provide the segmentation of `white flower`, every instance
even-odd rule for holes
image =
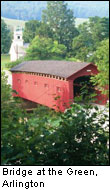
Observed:
[[[42,137],[44,137],[44,135],[39,135]]]

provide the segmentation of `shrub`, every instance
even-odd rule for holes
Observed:
[[[3,165],[6,164],[7,164],[9,165],[17,163],[15,162],[21,159],[20,158],[24,156],[25,152],[25,148],[26,148],[24,143],[25,135],[24,131],[25,131],[24,114],[19,105],[20,102],[19,99],[17,99],[15,100],[12,96],[12,91],[10,85],[7,84],[7,77],[6,77],[4,72],[2,72],[1,79],[2,79],[1,82],[1,132],[2,136],[1,141],[1,149],[2,155],[1,160]]]
[[[57,129],[57,130],[50,135],[46,136],[44,142],[47,142],[43,144],[44,149],[41,151],[44,156],[44,163],[42,164],[49,165],[108,165],[109,163],[108,149],[107,145],[109,133],[108,135],[108,115],[102,111],[102,112],[96,107],[87,106],[85,107],[75,104],[63,114],[61,116],[61,120]]]
[[[23,61],[24,61],[24,60],[23,56],[22,58],[19,58],[18,60],[10,62],[5,64],[6,68],[10,69],[11,68],[19,64]]]

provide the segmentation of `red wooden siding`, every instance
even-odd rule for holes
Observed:
[[[60,110],[63,111],[65,110],[65,105],[69,106],[68,105],[69,99],[70,101],[71,96],[69,92],[71,87],[70,83],[71,83],[70,81],[62,80],[60,80],[52,78],[44,77],[30,74],[20,73],[12,73],[13,85],[13,87],[12,88],[18,92],[18,96],[19,96],[28,100],[30,100],[37,103],[42,104],[51,108],[57,109],[58,106]],[[57,97],[61,96],[60,97],[60,98]]]

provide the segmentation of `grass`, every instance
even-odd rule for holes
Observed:
[[[10,28],[13,32],[14,28],[17,28],[15,27],[19,26],[23,28],[24,28],[25,24],[26,21],[13,19],[9,19],[7,18],[1,17],[5,22],[7,24],[8,28]]]
[[[2,69],[6,69],[6,64],[10,62],[10,55],[4,54],[5,55],[1,55],[1,67]]]
[[[2,17],[2,18],[11,30],[13,31],[15,27],[19,26],[24,28],[25,24],[26,21],[13,19],[6,18]],[[76,26],[76,27],[84,22],[88,21],[90,19],[86,18],[76,18],[75,22]]]
[[[90,20],[87,18],[76,18],[75,23],[76,27],[78,27],[78,25],[85,23],[83,22],[88,22]]]

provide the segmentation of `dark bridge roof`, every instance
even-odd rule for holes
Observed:
[[[62,61],[42,60],[38,61],[40,60],[36,61],[27,61],[23,62],[20,64],[12,68],[10,71],[14,72],[18,71],[25,72],[32,72],[37,73],[48,74],[62,77],[67,78],[79,71],[91,64],[93,63],[78,62]]]

